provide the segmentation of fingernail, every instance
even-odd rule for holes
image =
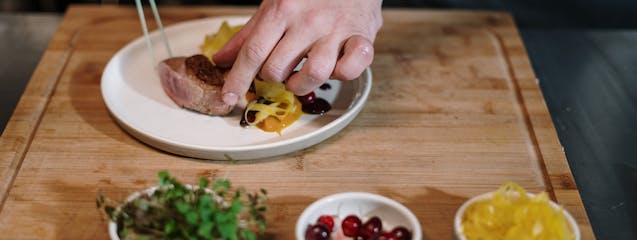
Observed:
[[[236,94],[229,92],[223,94],[223,100],[226,104],[230,105],[234,105],[236,104],[238,100],[238,96]]]

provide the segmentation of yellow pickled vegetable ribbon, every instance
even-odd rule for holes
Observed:
[[[206,35],[203,43],[200,47],[201,53],[207,57],[212,60],[212,56],[222,48],[234,35],[236,33],[244,26],[242,25],[234,26],[230,26],[227,21],[223,21],[218,31],[214,34]]]
[[[549,204],[549,200],[546,193],[541,193],[530,197],[521,186],[515,183],[505,183],[488,199],[476,202],[470,205],[466,210],[462,218],[462,226],[464,234],[468,240],[529,240],[533,239],[554,240],[566,240],[575,239],[575,236],[566,218],[563,214],[561,209],[555,209]]]
[[[254,122],[248,122],[248,124],[253,126],[258,124],[267,118],[271,116],[281,120],[287,116],[292,112],[296,110],[296,104],[294,104],[295,99],[295,95],[285,89],[285,85],[281,83],[271,82],[267,82],[259,80],[254,80],[254,83],[256,95],[268,101],[269,103],[257,101],[259,100],[254,100],[249,103],[248,104],[244,113],[247,115],[249,111],[256,111]]]

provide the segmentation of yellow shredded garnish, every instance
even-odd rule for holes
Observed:
[[[462,224],[463,232],[468,240],[492,240],[503,239],[510,240],[544,239],[548,240],[555,239],[575,239],[574,234],[561,210],[554,209],[549,203],[548,197],[546,193],[542,193],[529,197],[523,188],[517,184],[512,182],[504,184],[493,194],[491,198],[473,203],[466,210],[462,218]]]
[[[230,27],[227,21],[223,21],[218,31],[214,34],[206,35],[203,43],[200,47],[201,53],[207,57],[212,60],[212,56],[222,48],[232,37],[236,33],[244,26],[242,25],[234,26]]]
[[[293,93],[286,90],[284,84],[271,82],[267,82],[255,79],[254,82],[256,97],[249,93],[246,96],[249,102],[244,113],[244,118],[248,120],[247,115],[250,110],[256,112],[254,121],[246,123],[252,126],[255,126],[267,132],[276,132],[280,134],[281,130],[295,122],[302,114],[302,105],[296,98]],[[234,26],[230,27],[227,21],[223,21],[219,29],[216,33],[206,36],[203,43],[200,47],[201,53],[212,60],[212,56],[220,50],[232,37],[236,33],[244,26],[242,25]]]
[[[248,104],[244,113],[247,120],[248,118],[247,114],[251,111],[256,111],[255,120],[251,122],[248,120],[248,124],[252,126],[256,126],[265,131],[279,133],[284,128],[290,125],[299,118],[302,112],[302,108],[300,103],[293,94],[285,89],[285,85],[281,83],[269,82],[258,80],[254,80],[255,91],[258,99],[252,101]]]

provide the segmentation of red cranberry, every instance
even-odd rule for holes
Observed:
[[[381,219],[375,216],[371,218],[366,222],[365,222],[362,228],[362,230],[368,233],[369,234],[378,235],[381,233],[382,229],[382,224]]]
[[[370,229],[361,228],[357,234],[355,238],[355,239],[360,240],[377,240],[379,237],[381,233],[373,233],[375,232],[368,230]]]
[[[357,240],[370,240],[372,239],[363,234],[358,234],[352,239]]]
[[[314,92],[311,92],[306,95],[297,97],[299,101],[300,101],[302,105],[306,105],[314,103],[316,99],[316,96]]]
[[[319,217],[317,221],[318,224],[322,224],[327,227],[330,232],[332,232],[334,225],[334,220],[332,216],[328,215],[323,215]]]
[[[308,240],[328,240],[330,236],[328,229],[324,226],[320,224],[317,224],[313,225],[308,225],[308,227],[306,230],[305,235],[305,239]]]
[[[349,215],[342,221],[341,225],[344,235],[348,237],[355,237],[357,234],[361,226],[361,221],[357,216],[353,215]]]
[[[399,240],[396,236],[391,233],[386,232],[382,232],[378,238],[378,240]]]
[[[411,240],[412,238],[411,232],[407,229],[405,227],[399,226],[398,226],[391,231],[391,234],[397,238],[395,239],[404,240]]]
[[[248,123],[253,123],[256,119],[256,115],[257,111],[248,111],[246,115],[246,119]]]

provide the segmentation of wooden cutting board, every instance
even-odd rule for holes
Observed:
[[[118,49],[142,35],[135,9],[126,7],[71,6],[43,57],[0,140],[0,194],[1,198],[0,239],[30,238],[39,239],[108,239],[106,223],[95,207],[95,197],[100,192],[117,199],[123,199],[131,192],[155,185],[157,171],[166,169],[185,182],[194,182],[201,176],[228,176],[236,184],[246,186],[250,191],[265,187],[270,193],[267,239],[292,239],[295,221],[305,207],[322,196],[345,191],[364,191],[382,194],[401,202],[414,212],[421,222],[425,239],[449,239],[452,234],[452,219],[457,208],[470,197],[493,190],[505,181],[515,181],[532,192],[547,191],[550,196],[574,215],[582,231],[583,239],[593,239],[593,234],[578,192],[526,53],[511,16],[505,13],[489,12],[411,10],[384,10],[384,25],[375,42],[376,56],[373,65],[373,89],[365,108],[348,127],[322,143],[299,152],[273,158],[233,163],[226,161],[205,161],[172,155],[149,147],[124,132],[111,118],[100,95],[100,78],[105,65]],[[160,10],[166,25],[193,19],[224,15],[250,15],[255,8],[208,8],[164,8]],[[154,21],[149,17],[150,27],[154,29]]]

